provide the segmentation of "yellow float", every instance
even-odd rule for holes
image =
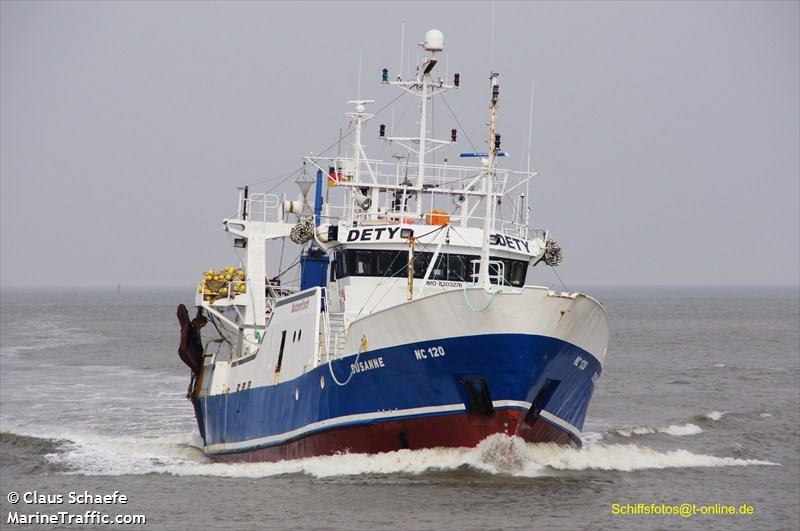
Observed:
[[[239,294],[246,293],[245,270],[229,266],[218,269],[209,269],[203,274],[202,279],[197,288],[199,294],[203,294],[204,301],[209,302],[213,302],[235,296]]]

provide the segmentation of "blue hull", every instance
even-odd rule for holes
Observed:
[[[494,334],[450,338],[371,351],[349,357],[322,365],[297,378],[279,384],[212,396],[200,396],[196,404],[207,453],[211,456],[247,452],[284,445],[325,433],[328,438],[341,432],[341,447],[348,447],[348,428],[419,419],[459,415],[490,416],[496,411],[517,410],[522,416],[535,414],[538,420],[575,440],[579,436],[593,391],[594,382],[603,369],[597,359],[581,348],[555,338],[518,334]],[[442,446],[461,445],[458,440],[442,437]],[[347,385],[338,385],[331,376],[330,370],[339,382],[345,382],[353,370],[353,374]]]

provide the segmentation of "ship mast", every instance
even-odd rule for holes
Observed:
[[[426,169],[426,155],[442,146],[451,144],[455,142],[455,132],[450,140],[440,140],[427,137],[427,126],[428,100],[435,95],[452,88],[458,88],[458,74],[455,75],[454,84],[446,84],[440,78],[437,83],[431,80],[431,73],[438,61],[436,55],[444,49],[444,37],[441,31],[434,29],[426,33],[424,42],[419,44],[431,55],[425,57],[424,61],[417,67],[416,78],[405,82],[399,74],[397,80],[388,81],[388,69],[383,69],[383,83],[398,87],[420,98],[420,106],[419,129],[417,137],[405,137],[385,136],[381,132],[381,136],[385,141],[397,143],[412,153],[417,154],[417,178],[414,188],[419,192],[423,191]],[[421,216],[422,202],[417,200],[414,214],[418,217]],[[401,208],[406,208],[404,203]]]
[[[500,148],[500,135],[496,134],[496,113],[499,94],[498,73],[492,72],[489,77],[492,94],[490,105],[489,140],[488,151],[488,162],[483,181],[483,191],[485,195],[486,204],[483,231],[483,241],[479,274],[478,279],[478,284],[488,291],[491,287],[491,281],[489,271],[491,235],[494,229],[496,204],[495,191],[496,156]]]
[[[424,183],[426,149],[428,84],[430,76],[430,71],[436,63],[435,57],[432,57],[422,65],[423,68],[418,70],[417,80],[420,84],[420,117],[418,167],[417,187],[421,189]],[[420,215],[421,201],[417,201],[416,210],[416,214]]]

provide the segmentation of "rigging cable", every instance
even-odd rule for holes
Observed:
[[[285,238],[281,238],[282,242],[281,247],[281,251],[279,261],[279,265],[278,270],[280,271],[282,267],[282,261],[283,261],[286,238],[284,237]]]
[[[282,179],[266,192],[264,193],[268,193],[282,184],[297,173],[303,170],[302,166],[286,174],[281,174],[281,176],[275,178],[269,178],[247,184],[250,186],[267,182],[271,182],[277,179]],[[321,156],[340,143],[342,139],[346,138],[352,134],[356,129],[352,129],[340,137],[330,145],[319,153],[317,156]],[[405,95],[406,95],[405,91],[401,93],[375,112],[374,116],[376,117],[383,111]]]
[[[357,314],[357,315],[361,315],[367,305],[372,297],[385,280],[393,278],[398,278],[398,275],[404,272],[407,272],[407,264],[406,264],[396,272],[388,276],[383,276],[380,282],[375,286]],[[408,252],[401,250],[396,253],[394,258],[387,268],[390,271],[396,260],[402,255]],[[443,225],[438,228],[419,236],[419,238],[429,235],[442,230],[449,225]],[[388,289],[381,298],[375,303],[375,308],[380,303],[389,291]],[[422,253],[423,251],[432,244],[420,244]]]
[[[551,266],[550,267],[560,282],[565,291],[568,292],[570,291],[566,286],[565,284],[556,270],[555,267]]]
[[[439,95],[458,125],[460,129],[464,134],[471,146],[473,151],[477,152],[478,150],[474,143],[473,143],[466,130],[460,122],[444,96],[444,93],[440,93]]]

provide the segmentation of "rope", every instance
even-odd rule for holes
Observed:
[[[465,301],[469,309],[474,312],[478,313],[482,313],[486,311],[492,303],[494,299],[500,291],[499,289],[493,292],[486,303],[483,308],[477,309],[471,304],[467,295],[467,287],[465,283],[463,291]]]
[[[295,243],[299,245],[303,245],[309,241],[314,237],[314,232],[315,228],[313,222],[310,218],[302,218],[298,223],[294,225],[290,231],[290,239]]]
[[[332,367],[332,361],[328,363],[330,373],[332,378],[337,385],[342,386],[347,385],[355,373],[353,366],[357,364],[361,354],[363,346],[363,341],[362,344],[359,348],[359,350],[353,363],[350,367],[350,373],[347,378],[344,382],[339,382],[334,373]]]

